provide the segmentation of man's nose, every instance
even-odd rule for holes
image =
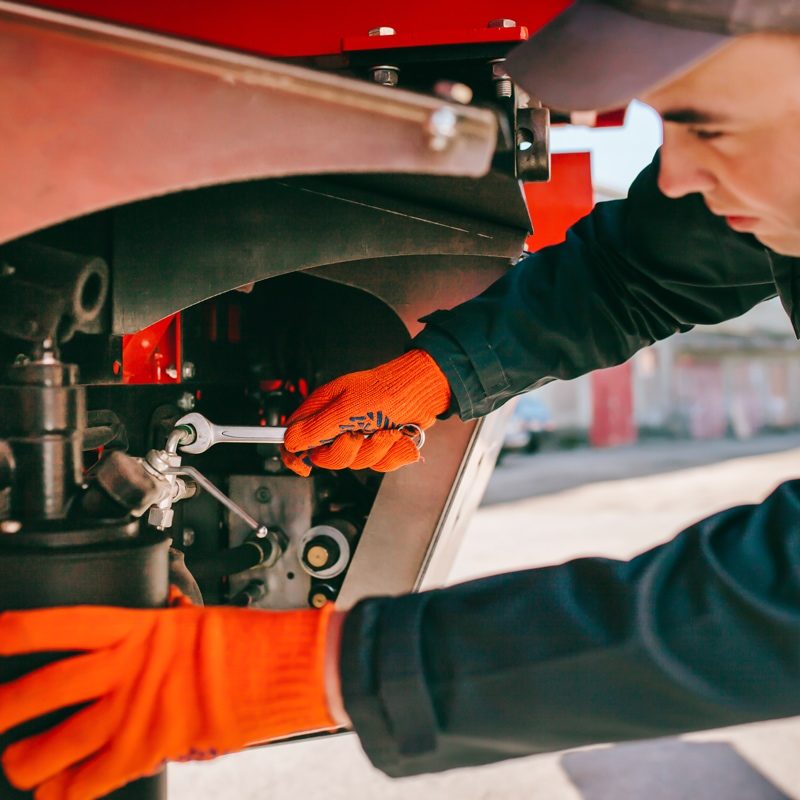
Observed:
[[[665,130],[664,144],[661,149],[661,155],[658,185],[663,194],[671,198],[678,198],[693,193],[709,193],[716,187],[717,182],[708,159],[703,159],[701,143],[688,141],[690,134],[684,131],[671,135]]]

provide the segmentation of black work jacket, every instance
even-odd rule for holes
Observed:
[[[800,480],[782,484],[763,504],[730,509],[693,525],[670,542],[627,562],[596,558],[498,576],[421,594],[361,601],[344,623],[340,667],[345,707],[372,763],[394,777],[441,770],[592,743],[651,737],[800,714]],[[627,200],[603,203],[571,230],[566,242],[527,257],[482,295],[448,312],[435,312],[414,344],[429,350],[447,375],[462,419],[486,414],[512,396],[555,378],[565,379],[626,360],[639,348],[700,323],[713,323],[736,316],[778,293],[798,332],[798,260],[776,255],[708,213],[699,195],[672,201],[657,190],[657,160],[638,177]]]

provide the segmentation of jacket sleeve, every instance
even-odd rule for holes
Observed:
[[[361,601],[345,618],[340,665],[345,706],[369,758],[392,777],[430,772],[594,743],[647,738],[800,714],[800,480],[783,484],[761,505],[735,507],[699,522],[668,543],[627,562],[588,557],[557,566],[501,575],[417,595]]]
[[[568,232],[566,241],[526,257],[481,295],[449,311],[437,311],[425,318],[427,325],[411,345],[428,351],[447,375],[461,419],[466,420],[489,413],[511,397],[555,379],[570,379],[590,371],[624,362],[640,348],[698,324],[713,324],[739,315],[776,293],[769,253],[751,237],[736,233],[707,210],[699,194],[672,201],[657,189],[658,157],[636,180],[627,199],[602,203]]]

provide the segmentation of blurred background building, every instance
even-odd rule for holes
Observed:
[[[800,427],[800,365],[797,342],[786,315],[777,299],[761,304],[743,316],[715,326],[701,326],[645,349],[624,365],[567,382],[555,382],[531,394],[533,399],[521,401],[513,426],[519,439],[520,428],[530,427],[537,442],[529,448],[534,451],[543,436],[561,444],[588,442],[596,446],[628,445],[639,438],[666,437],[709,439],[731,436],[744,439],[760,433]],[[554,175],[568,181],[571,160],[592,157],[593,187],[585,187],[593,202],[625,197],[635,176],[652,158],[661,141],[661,123],[653,111],[640,103],[631,105],[624,128],[584,128],[577,126],[553,128],[553,151],[573,154],[554,158]],[[559,240],[559,232],[537,231],[530,241],[531,250]],[[576,219],[586,211],[578,206],[563,213]]]

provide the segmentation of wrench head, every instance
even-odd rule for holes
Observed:
[[[196,412],[192,412],[182,417],[176,422],[176,426],[181,425],[186,425],[191,427],[195,433],[195,439],[191,443],[184,445],[180,445],[179,449],[183,452],[191,454],[197,454],[202,453],[209,449],[215,443],[214,426],[211,422],[202,415]]]

